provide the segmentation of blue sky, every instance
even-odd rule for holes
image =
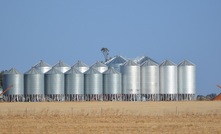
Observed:
[[[25,72],[29,69],[41,59],[52,65],[56,64],[60,59],[72,66],[77,60],[81,60],[89,65],[104,59],[100,49],[106,46],[110,51],[110,56],[121,55],[130,58],[145,55],[150,57],[161,64],[166,58],[178,64],[186,58],[196,64],[197,68],[197,94],[221,93],[221,89],[216,88],[216,84],[221,84],[221,63],[220,59],[221,55],[221,0],[137,0],[77,0],[46,0],[42,1],[24,0],[20,1],[16,0],[0,0],[0,45],[1,49],[0,70],[5,70],[14,67],[21,72]]]

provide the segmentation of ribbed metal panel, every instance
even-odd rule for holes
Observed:
[[[73,67],[70,70],[65,73],[65,94],[84,94],[84,74],[80,72],[80,71]]]
[[[113,68],[111,66],[108,70],[103,73],[103,78],[104,90],[104,94],[122,94],[122,88],[121,84],[122,86],[121,79],[121,73],[120,73]]]
[[[44,73],[48,72],[52,67],[50,67],[52,66],[42,60],[40,60],[40,62],[34,66],[39,72]]]
[[[82,62],[83,61],[79,61],[72,66],[73,67],[77,69],[82,73],[85,73],[88,69],[89,71],[89,66]]]
[[[141,94],[159,94],[159,65],[153,61],[149,59],[150,60],[145,61],[141,66]]]
[[[176,94],[178,93],[177,84],[177,65],[172,62],[168,60],[164,61],[160,66],[160,94]]]
[[[139,94],[141,93],[140,88],[140,66],[134,62],[130,60],[128,61],[122,66],[121,65],[122,81],[122,90],[123,94]]]
[[[196,92],[196,66],[192,63],[190,61],[184,60],[183,62],[178,65],[178,90],[179,94],[195,94]]]
[[[101,73],[106,72],[104,71],[108,70],[108,67],[104,64],[98,61],[92,65],[91,68],[94,68]]]
[[[127,61],[126,58],[125,58],[121,56],[117,56],[115,57],[109,61],[105,63],[107,64],[106,65],[109,67],[112,67],[116,70],[120,72],[120,66],[121,66]]]
[[[58,70],[54,68],[53,68],[45,74],[45,93],[46,95],[57,94],[64,94],[64,74]]]
[[[15,69],[13,68],[8,71],[4,72],[3,77],[3,88],[4,90],[8,88],[8,87],[12,85],[14,86],[3,95],[24,95],[24,79],[23,74],[22,74]]]
[[[55,68],[61,72],[64,73],[68,71],[69,69],[70,71],[70,66],[63,62],[64,61],[59,61],[55,66],[54,64],[54,68]]]
[[[85,84],[85,94],[103,94],[103,75],[95,69],[94,68],[90,68],[86,73],[85,71],[85,82],[84,80]]]
[[[33,68],[32,68],[24,74],[24,85],[25,95],[41,94],[44,94],[44,74],[39,72],[37,69]]]

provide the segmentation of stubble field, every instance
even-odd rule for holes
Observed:
[[[95,134],[104,133],[126,133],[130,134],[143,133],[199,133],[197,134],[206,133],[221,134],[221,101],[194,101],[190,102],[52,102],[30,103],[26,102],[22,103],[6,103],[4,102],[0,103],[0,133],[41,133],[49,134],[52,133],[66,133],[64,134],[73,133],[97,133]]]

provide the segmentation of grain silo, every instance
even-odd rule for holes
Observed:
[[[178,86],[179,100],[195,100],[196,88],[196,66],[191,62],[187,60],[185,60],[179,64],[178,67]]]
[[[62,61],[60,61],[55,65],[53,67],[63,73],[64,73],[70,69],[70,66],[66,64]]]
[[[108,70],[103,73],[103,95],[104,93],[103,99],[107,101],[118,101],[122,99],[122,88],[121,77],[121,73],[117,71],[112,67],[111,66]]]
[[[141,96],[142,100],[152,101],[156,101],[159,100],[159,65],[155,62],[149,59],[148,60],[144,62],[141,66]]]
[[[65,100],[64,87],[64,74],[58,70],[53,67],[52,69],[45,73],[45,94],[46,100],[51,101],[63,101]]]
[[[8,71],[5,71],[3,75],[3,89],[5,90],[12,85],[14,86],[4,94],[4,100],[9,101],[13,101],[20,102],[24,101],[24,78],[23,74],[16,70],[16,69],[13,68]]]
[[[85,86],[84,84],[85,88],[85,100],[89,101],[90,100],[103,100],[103,74],[98,71],[95,69],[91,67],[88,71],[85,72],[84,78],[85,80],[84,79]]]
[[[50,65],[42,60],[39,60],[41,61],[34,66],[38,71],[42,73],[46,73],[48,71],[52,68],[51,65]]]
[[[26,100],[27,101],[37,102],[40,101],[44,101],[44,92],[45,94],[44,87],[44,74],[39,72],[36,68],[32,67],[34,68],[32,68],[24,74],[24,92]]]
[[[81,72],[83,73],[87,71],[89,68],[90,67],[81,61],[79,61],[72,66],[73,67],[77,69]]]
[[[120,71],[121,69],[122,79],[122,86],[123,100],[128,101],[136,101],[140,100],[140,92],[141,94],[140,87],[140,65],[136,63],[131,60],[128,60],[123,66],[122,64]]]
[[[177,81],[177,65],[174,63],[168,60],[165,60],[160,66],[160,100],[173,101],[178,100],[178,96]]]
[[[84,74],[82,73],[77,69],[73,67],[70,70],[65,73],[65,97],[67,101],[77,101],[84,100]]]
[[[147,56],[139,56],[141,57],[136,57],[133,61],[138,64],[142,64],[146,61],[149,60],[153,61],[153,62],[158,64],[158,63],[149,57]]]
[[[120,66],[122,66],[127,60],[127,59],[121,56],[117,56],[113,58],[105,63],[108,67],[112,67],[116,70],[120,72]]]
[[[92,65],[91,68],[93,68],[100,72],[101,73],[106,72],[104,71],[108,70],[108,67],[104,64],[98,61]]]

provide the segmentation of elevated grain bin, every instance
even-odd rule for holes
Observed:
[[[177,65],[174,63],[168,60],[165,60],[160,66],[160,100],[173,101],[174,101],[178,100],[178,96],[177,81]]]
[[[3,75],[3,89],[5,90],[12,85],[13,85],[13,87],[5,93],[3,98],[4,98],[5,101],[13,101],[20,102],[24,101],[24,79],[23,74],[18,71],[14,68],[10,69],[9,71],[5,71]]]
[[[121,69],[122,79],[122,86],[123,100],[128,101],[136,101],[140,100],[140,92],[141,94],[140,87],[140,65],[136,63],[131,60],[129,60],[122,66],[121,67],[120,71]]]
[[[31,69],[24,74],[24,90],[26,101],[36,102],[43,101],[44,101],[44,92],[45,94],[44,87],[44,74],[39,72],[36,68],[32,67]]]
[[[51,101],[64,101],[65,99],[64,90],[65,92],[64,87],[64,74],[58,70],[54,67],[52,69],[45,73],[45,92],[46,100]]]
[[[54,68],[55,68],[61,72],[64,73],[70,69],[70,66],[63,62],[64,61],[59,61],[55,66],[54,64]]]
[[[65,95],[66,101],[80,101],[84,99],[84,74],[79,71],[79,70],[74,67],[73,66],[70,70],[65,73]]]
[[[88,71],[86,71],[84,76],[85,80],[84,79],[85,87],[85,100],[89,101],[90,100],[103,100],[103,77],[102,73],[101,73],[95,69],[91,67]]]
[[[149,59],[148,60],[144,62],[141,66],[141,92],[142,100],[145,101],[145,100],[150,101],[155,101],[159,100],[159,65],[155,62]]]
[[[44,73],[45,73],[51,69],[52,68],[51,65],[50,65],[42,60],[40,60],[40,62],[33,67],[36,68],[39,72]]]
[[[92,65],[91,68],[93,68],[100,72],[101,73],[106,72],[104,71],[108,70],[108,67],[104,64],[98,61]]]
[[[112,67],[111,66],[108,70],[103,73],[103,82],[104,86],[103,84],[104,89],[103,91],[104,97],[103,95],[104,99],[104,100],[109,101],[118,101],[122,99],[122,88],[121,77],[121,73],[117,71]]]
[[[105,63],[108,67],[112,67],[116,70],[120,72],[120,66],[122,66],[127,60],[127,59],[121,56],[117,56],[113,58]]]
[[[73,67],[77,69],[82,73],[86,72],[89,68],[90,67],[81,61],[79,61],[72,66]]]
[[[179,100],[195,100],[196,88],[196,68],[195,64],[194,64],[191,62],[187,60],[185,60],[179,64],[178,67],[178,86]]]

